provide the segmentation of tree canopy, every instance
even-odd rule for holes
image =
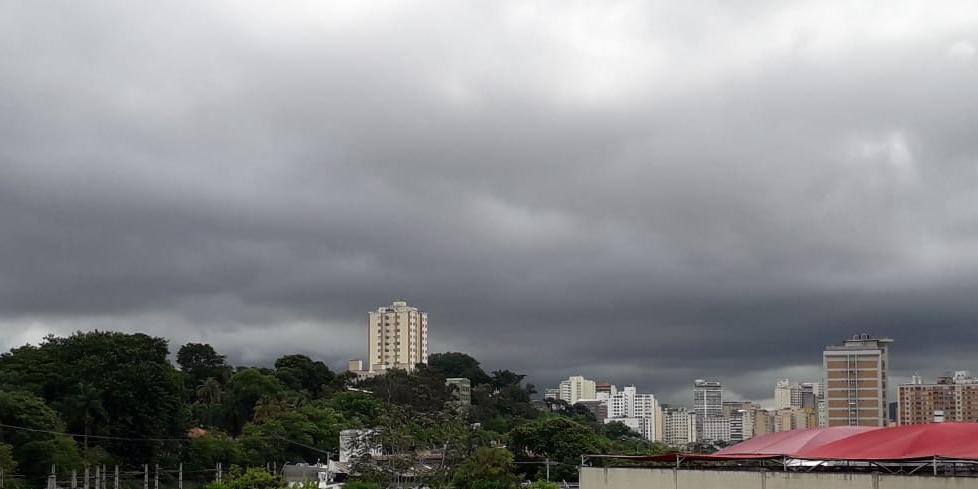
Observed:
[[[471,489],[516,487],[521,480],[539,478],[540,461],[548,458],[558,462],[553,474],[570,481],[577,477],[573,469],[581,454],[615,450],[638,454],[655,448],[622,425],[598,423],[586,408],[553,404],[538,410],[531,399],[535,391],[522,374],[501,368],[487,375],[476,358],[457,352],[435,354],[410,372],[396,369],[363,380],[351,373],[335,374],[324,361],[302,354],[282,355],[271,367],[235,366],[209,344],[189,343],[179,348],[171,365],[167,340],[146,335],[93,331],[63,337],[49,336],[37,345],[22,346],[0,355],[0,424],[0,464],[5,474],[21,474],[29,481],[43,481],[51,465],[79,469],[86,464],[113,463],[134,466],[183,462],[188,474],[208,474],[217,462],[227,467],[264,467],[266,463],[311,462],[337,457],[341,430],[358,429],[366,443],[381,447],[386,459],[379,464],[368,449],[356,461],[356,479],[349,487],[388,487],[406,483]],[[224,482],[210,489],[267,489],[281,487],[283,481],[259,471],[237,470]],[[453,402],[446,378],[467,377],[472,383],[472,405],[462,410]]]

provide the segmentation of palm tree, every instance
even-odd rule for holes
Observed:
[[[217,379],[212,377],[207,379],[197,388],[196,393],[198,402],[209,406],[212,405],[221,404],[223,395],[221,384]]]
[[[65,398],[62,404],[66,416],[71,424],[75,425],[82,424],[84,431],[84,448],[88,450],[88,440],[96,423],[106,420],[108,415],[102,401],[102,392],[91,384],[80,382],[75,392]]]

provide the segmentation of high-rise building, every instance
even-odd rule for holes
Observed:
[[[627,386],[609,398],[606,422],[618,421],[623,423],[639,433],[648,440],[654,440],[662,437],[657,431],[659,406],[653,394],[639,394],[634,386]]]
[[[662,408],[663,426],[663,430],[662,441],[669,446],[678,447],[684,447],[689,444],[697,441],[696,435],[697,431],[696,426],[696,414],[685,408]]]
[[[704,434],[703,430],[706,418],[718,417],[722,417],[723,412],[722,389],[722,384],[718,381],[710,381],[699,379],[694,381],[693,392],[693,410],[696,414],[697,418],[697,434],[699,439],[704,439]]]
[[[776,384],[774,393],[775,409],[782,409],[792,407],[793,391],[793,385],[790,380],[790,379],[779,379]]]
[[[546,388],[545,390],[544,399],[560,399],[560,388]]]
[[[898,387],[897,423],[901,425],[941,422],[978,422],[978,381],[966,371],[959,371],[952,375],[946,375],[938,378],[935,384],[925,384],[918,377],[912,381],[918,383],[904,384]]]
[[[561,399],[572,405],[583,399],[590,400],[596,398],[596,385],[595,381],[586,379],[582,376],[571,376],[566,380],[559,383],[559,394]]]
[[[377,311],[369,313],[368,324],[368,368],[370,373],[377,373],[396,368],[411,371],[418,364],[428,364],[428,314],[402,301],[395,301],[389,306],[380,307]]]
[[[823,353],[823,367],[825,374],[825,397],[827,404],[827,426],[885,426],[887,418],[888,349],[893,340],[885,338],[876,338],[867,334],[861,334],[845,341],[843,345],[826,347]]]
[[[754,410],[753,429],[753,436],[756,437],[774,432],[774,417],[770,411],[764,410]]]
[[[754,436],[754,427],[753,410],[741,409],[726,416],[729,421],[730,442],[739,442],[750,439]]]
[[[799,408],[808,408],[817,409],[818,399],[823,396],[822,384],[815,382],[793,383],[788,379],[780,379],[776,384],[774,393],[775,401],[775,409],[783,409],[792,407]]]

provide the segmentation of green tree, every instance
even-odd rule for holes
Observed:
[[[613,440],[636,437],[641,435],[620,421],[613,421],[604,424],[603,429],[604,434],[608,439]]]
[[[356,427],[369,428],[375,426],[382,409],[382,403],[372,395],[366,393],[353,391],[335,393],[327,402],[330,407],[341,415],[347,420],[351,427]]]
[[[521,455],[538,460],[544,458],[560,463],[554,475],[557,479],[576,480],[577,476],[576,467],[580,460],[580,455],[606,453],[610,445],[608,440],[594,432],[590,427],[567,418],[558,416],[547,416],[519,426],[510,432],[511,449]]]
[[[392,369],[383,374],[362,381],[359,386],[373,393],[376,398],[387,404],[395,404],[409,407],[418,412],[439,412],[450,398],[450,393],[445,383],[445,377],[438,371],[419,364],[413,372],[409,373],[400,369]]]
[[[264,403],[256,413],[255,420],[244,427],[241,442],[249,459],[254,463],[263,463],[270,460],[293,462],[313,462],[326,459],[330,453],[336,453],[338,449],[339,432],[346,427],[346,421],[323,400],[296,406],[284,401],[272,402]]]
[[[482,447],[474,455],[468,458],[457,467],[453,479],[456,489],[508,489],[517,487],[520,480],[515,473],[515,467],[512,454],[507,449]]]
[[[83,448],[88,451],[89,445],[89,438],[93,433],[96,423],[104,423],[108,421],[108,413],[102,401],[103,395],[97,388],[86,382],[80,382],[75,391],[60,403],[60,409],[67,422],[69,431],[83,433]]]
[[[251,468],[241,474],[230,477],[228,482],[208,484],[204,489],[284,489],[286,486],[283,480],[270,474],[262,468]]]
[[[473,387],[484,384],[491,384],[492,380],[481,367],[479,362],[474,358],[464,353],[455,352],[429,354],[428,366],[441,374],[444,378],[469,378]]]
[[[229,382],[229,400],[226,405],[228,416],[230,433],[239,434],[246,423],[250,421],[254,413],[256,404],[263,399],[277,399],[283,397],[285,387],[275,376],[264,373],[257,369],[249,368],[238,371],[232,376]]]
[[[334,379],[335,375],[323,362],[311,360],[307,355],[288,355],[278,359],[275,363],[275,375],[283,384],[296,391],[303,392],[311,398],[321,398],[328,390],[329,386]]]
[[[146,335],[94,331],[85,333],[79,332],[67,337],[48,336],[39,346],[22,347],[0,356],[0,367],[5,383],[22,386],[53,404],[59,404],[74,396],[89,397],[81,403],[86,404],[90,415],[97,404],[90,394],[97,392],[105,420],[102,424],[96,420],[88,425],[103,435],[134,438],[175,438],[183,435],[186,424],[186,415],[180,374],[168,361],[167,340]],[[99,445],[124,460],[143,462],[174,453],[180,445],[99,440]],[[76,415],[67,417],[84,424],[85,415]],[[87,393],[79,393],[79,386],[83,386]]]
[[[13,454],[13,446],[5,443],[0,443],[0,471],[8,477],[9,475],[14,473],[17,467],[17,463]]]
[[[187,375],[189,379],[188,385],[195,388],[208,378],[214,378],[223,384],[230,378],[231,368],[226,362],[226,357],[217,353],[211,345],[198,343],[187,343],[180,348],[177,353],[177,363],[183,373]]]
[[[220,462],[228,466],[235,464],[242,464],[246,462],[243,450],[238,442],[229,438],[226,434],[216,431],[210,431],[206,435],[193,438],[187,443],[186,457],[188,470],[192,472],[213,469],[216,463]]]
[[[22,392],[0,391],[0,423],[18,428],[0,428],[0,444],[10,447],[10,458],[19,462],[21,470],[29,477],[42,477],[48,472],[51,465],[77,465],[81,459],[74,440],[64,435],[58,434],[64,432],[64,425],[55,411],[45,404],[42,399],[30,393]]]

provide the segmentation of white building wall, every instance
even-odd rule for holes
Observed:
[[[608,404],[608,416],[604,422],[619,421],[624,422],[637,431],[646,439],[655,440],[661,437],[657,429],[658,425],[657,414],[659,410],[658,404],[653,394],[639,394],[634,386],[627,386],[610,397]]]

